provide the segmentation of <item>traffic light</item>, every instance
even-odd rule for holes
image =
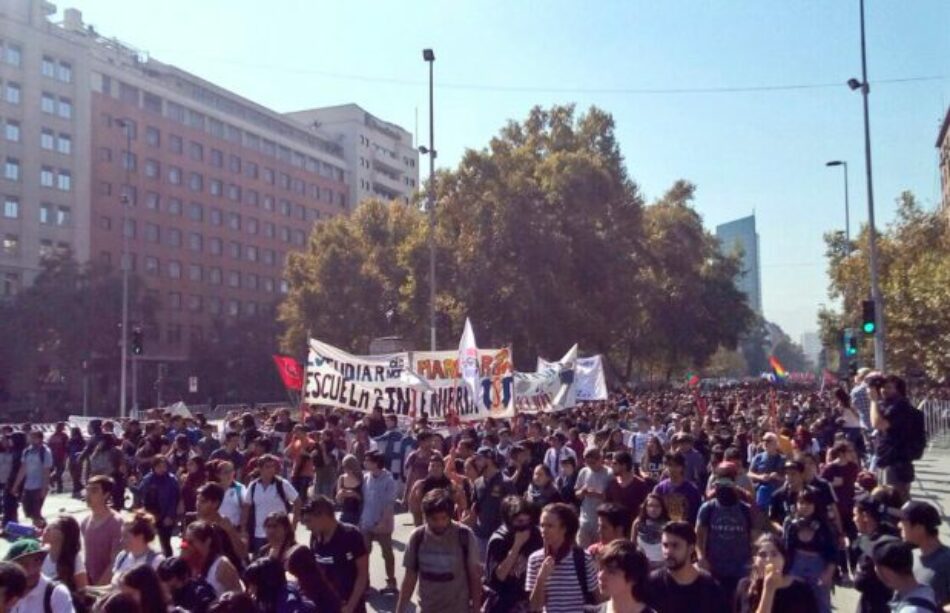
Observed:
[[[862,302],[862,329],[865,334],[869,335],[873,335],[876,331],[875,302],[872,300],[867,300]]]
[[[858,342],[853,330],[849,328],[844,330],[844,347],[845,355],[849,357],[857,356],[858,350]]]
[[[139,326],[132,329],[131,340],[131,346],[132,354],[137,356],[144,354],[144,342],[143,331]]]

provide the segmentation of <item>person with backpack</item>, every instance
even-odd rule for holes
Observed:
[[[405,613],[418,583],[419,589],[419,607],[421,612],[476,612],[481,610],[482,596],[480,559],[475,539],[471,529],[453,520],[455,504],[450,493],[443,489],[435,489],[425,495],[421,506],[426,523],[414,530],[409,539],[404,558],[405,573],[396,609],[396,613]]]
[[[189,564],[181,557],[172,557],[162,562],[158,569],[159,577],[170,596],[174,605],[192,613],[206,613],[211,605],[216,599],[216,593],[210,584],[202,578],[193,576]]]
[[[530,596],[530,610],[546,613],[575,613],[598,604],[602,600],[598,585],[597,569],[592,556],[575,544],[580,525],[578,515],[571,506],[564,503],[555,503],[543,508],[540,525],[544,546],[530,555],[528,561],[525,589]]]
[[[700,567],[710,572],[719,583],[726,594],[733,594],[739,581],[747,575],[751,561],[751,548],[754,538],[751,506],[740,499],[735,479],[739,470],[731,463],[723,462],[716,469],[716,481],[713,489],[714,495],[700,507],[696,528],[698,563]]]
[[[26,592],[12,609],[10,613],[75,613],[71,595],[67,587],[44,576],[41,571],[47,551],[36,539],[22,539],[13,544],[9,549],[4,559],[20,566],[26,575]]]
[[[877,465],[881,472],[881,484],[891,486],[905,501],[910,499],[910,487],[915,478],[913,462],[922,458],[927,442],[924,416],[922,411],[915,409],[907,399],[907,390],[905,381],[897,375],[883,376],[874,372],[866,378],[871,400],[871,416],[872,426],[880,432],[877,447]]]
[[[112,578],[111,583],[115,588],[120,585],[121,575],[138,565],[145,564],[156,569],[165,558],[162,554],[152,549],[149,544],[155,539],[156,533],[155,519],[149,514],[139,510],[129,519],[125,523],[123,527],[123,548],[117,555],[112,567]]]
[[[145,510],[155,518],[157,531],[163,552],[166,557],[171,557],[172,553],[171,542],[172,533],[178,517],[178,505],[180,497],[180,486],[174,475],[170,474],[168,460],[163,456],[158,455],[153,458],[152,465],[152,472],[143,479],[139,488],[139,493]]]
[[[257,552],[267,543],[265,523],[267,516],[273,512],[282,512],[292,516],[292,527],[296,531],[301,503],[298,493],[291,483],[277,474],[281,463],[278,457],[266,453],[258,460],[259,477],[250,483],[247,488],[242,523],[249,536],[249,552]]]
[[[893,613],[936,613],[939,609],[936,604],[933,589],[919,583],[913,574],[913,553],[911,544],[900,541],[884,542],[874,549],[873,555],[876,573],[884,584],[895,592],[894,598],[888,603]],[[873,412],[873,396],[872,392],[872,414]]]
[[[29,433],[29,439],[30,445],[22,451],[20,466],[12,487],[14,493],[18,492],[23,508],[24,514],[38,525],[43,524],[42,507],[49,490],[50,472],[53,467],[52,453],[43,442],[44,436],[42,431],[36,430]]]

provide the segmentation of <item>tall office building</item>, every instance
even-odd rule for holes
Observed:
[[[941,206],[946,216],[950,219],[950,106],[948,109],[940,128],[936,145],[939,157],[939,172],[941,180]]]
[[[804,332],[801,336],[801,345],[806,358],[816,365],[819,363],[819,358],[822,348],[821,340],[819,334],[816,332]]]
[[[761,283],[759,248],[759,236],[756,231],[755,219],[754,215],[739,219],[717,226],[716,235],[720,242],[723,252],[728,254],[741,253],[742,262],[741,273],[736,286],[747,296],[749,305],[757,314],[762,315]]]
[[[334,136],[343,148],[350,169],[349,201],[354,207],[366,198],[375,197],[388,201],[397,200],[409,203],[418,189],[419,171],[418,167],[419,153],[413,144],[413,136],[405,129],[376,117],[355,104],[340,105],[288,113],[288,117]]]

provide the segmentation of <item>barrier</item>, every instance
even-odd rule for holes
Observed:
[[[924,412],[925,416],[925,423],[929,444],[940,443],[947,443],[950,439],[950,400],[927,399],[918,404],[918,409]]]

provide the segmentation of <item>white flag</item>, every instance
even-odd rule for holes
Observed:
[[[478,364],[478,350],[473,330],[469,319],[467,317],[459,346],[459,356],[458,360],[460,373],[464,382],[469,389],[472,398],[477,398],[480,380]]]

